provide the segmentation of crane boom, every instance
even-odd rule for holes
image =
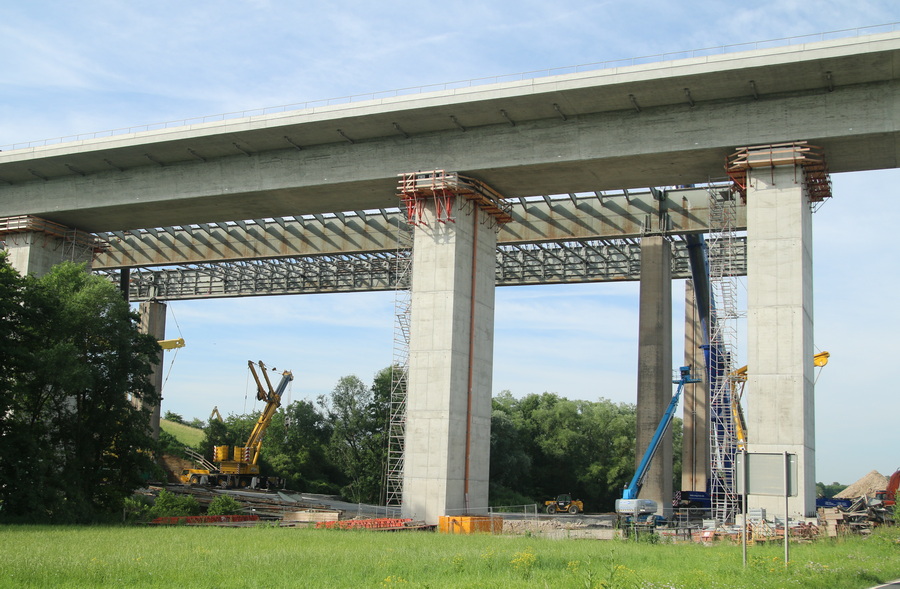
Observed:
[[[277,387],[274,391],[265,369],[265,365],[261,361],[258,363],[267,386],[263,387],[252,361],[248,364],[258,388],[257,400],[266,401],[266,405],[243,447],[253,449],[251,463],[257,464],[264,434],[281,402],[282,396],[288,384],[293,378],[291,371],[282,372],[282,378]]]
[[[679,378],[672,381],[678,385],[677,389],[664,413],[656,430],[629,485],[623,490],[622,500],[637,499],[647,472],[666,432],[670,426],[684,386],[687,383],[699,382],[700,379],[692,377],[689,365],[679,368]]]

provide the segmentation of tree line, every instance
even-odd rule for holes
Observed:
[[[506,390],[492,400],[490,456],[490,504],[495,506],[540,503],[562,493],[571,493],[584,501],[590,511],[610,511],[635,471],[635,404],[617,403],[602,398],[597,401],[571,400],[553,393],[530,394],[518,399]],[[261,454],[263,474],[284,478],[287,488],[340,495],[350,502],[379,503],[384,501],[391,374],[390,366],[378,372],[369,386],[356,376],[341,377],[333,391],[314,402],[307,400],[295,401],[277,411],[267,431]],[[205,438],[197,450],[207,456],[217,444],[242,445],[260,414],[255,412],[203,423],[195,419],[192,424],[204,426]],[[680,488],[681,420],[676,418],[673,429],[676,456],[675,489]],[[163,436],[173,452],[180,450],[172,437]],[[168,412],[165,417],[184,423],[182,417]]]

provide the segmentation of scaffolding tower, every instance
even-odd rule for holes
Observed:
[[[737,220],[737,200],[740,196],[740,190],[715,188],[710,186],[709,278],[710,290],[708,365],[709,369],[710,469],[709,487],[713,516],[719,526],[734,522],[739,503],[736,491],[735,461],[737,450],[737,440],[732,400],[734,363],[738,347],[738,321],[741,315],[738,304],[739,240],[736,234]]]
[[[405,454],[405,441],[410,330],[411,288],[412,249],[413,236],[412,225],[397,219],[397,254],[394,261],[395,269],[395,309],[393,354],[391,372],[390,408],[388,430],[388,451],[385,488],[386,495],[385,506],[402,506],[403,477]]]

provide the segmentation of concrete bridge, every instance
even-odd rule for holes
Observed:
[[[415,232],[408,427],[404,504],[407,512],[430,521],[449,511],[486,506],[487,491],[494,278],[497,245],[622,237],[630,232],[625,226],[613,233],[602,191],[704,183],[722,176],[725,158],[740,146],[762,146],[802,139],[822,147],[833,172],[897,167],[899,35],[888,34],[621,68],[254,117],[0,153],[0,217],[34,216],[80,232],[105,233],[125,244],[98,257],[107,268],[185,263],[212,244],[229,244],[232,220],[241,231],[258,233],[248,248],[218,247],[234,258],[286,257],[286,250],[264,253],[297,237],[294,248],[302,252],[304,236],[316,235],[316,247],[356,247],[359,253],[377,252],[390,216],[380,214],[397,206],[397,174],[442,168],[467,174],[522,205],[510,222],[489,232],[484,210],[452,202],[454,223],[439,223],[441,211],[429,200]],[[744,166],[749,300],[749,364],[764,368],[750,375],[753,398],[748,416],[752,451],[797,453],[803,490],[790,504],[793,515],[810,515],[814,508],[814,435],[812,397],[812,281],[810,239],[810,183],[801,161],[764,148]],[[679,199],[651,197],[643,205],[651,222],[630,233],[643,249],[638,407],[640,424],[654,424],[670,396],[671,314],[661,302],[669,300],[672,226],[659,221],[678,209]],[[645,484],[646,494],[661,500],[669,495],[662,465]],[[31,272],[37,242],[23,236],[19,267]],[[527,196],[572,194],[571,207],[542,198],[529,206]],[[338,225],[355,225],[355,239],[336,238]],[[530,207],[543,214],[543,222],[527,224]],[[582,193],[594,193],[596,201],[578,199]],[[638,450],[649,436],[640,431]]]

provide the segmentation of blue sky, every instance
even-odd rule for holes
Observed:
[[[790,0],[737,3],[708,0],[687,3],[652,1],[384,1],[283,2],[262,0],[135,3],[97,0],[74,3],[31,0],[0,5],[0,145],[348,95],[825,32],[900,21],[900,7],[892,0],[802,2]],[[885,474],[900,466],[895,422],[900,416],[900,397],[890,372],[900,320],[893,308],[898,285],[893,237],[900,214],[900,171],[834,175],[834,197],[814,217],[816,345],[833,353],[817,384],[817,481],[851,483],[874,468]],[[292,399],[313,398],[332,389],[339,377],[355,373],[365,381],[391,362],[393,293],[231,299],[170,303],[168,337],[184,336],[189,346],[167,357],[164,409],[205,420],[215,405],[225,414],[254,409],[245,362],[256,359],[295,373]],[[637,283],[501,288],[497,290],[494,392],[508,389],[518,396],[548,391],[572,398],[634,402],[636,386]],[[681,317],[683,284],[673,285],[674,316]],[[674,366],[680,363],[682,346],[676,334]]]

